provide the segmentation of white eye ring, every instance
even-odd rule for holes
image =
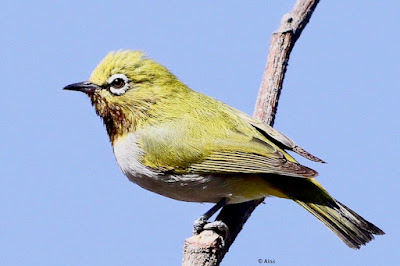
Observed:
[[[126,75],[122,74],[115,74],[110,77],[109,77],[108,81],[107,81],[110,87],[110,91],[115,95],[119,95],[118,96],[123,94],[128,90],[129,86],[129,80]],[[118,80],[122,80],[124,82],[120,84],[122,85],[122,87],[117,87],[113,86],[113,83]]]

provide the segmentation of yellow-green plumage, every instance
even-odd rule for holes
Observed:
[[[311,160],[323,162],[307,152],[282,134],[239,111],[219,101],[189,89],[164,67],[150,59],[145,58],[142,52],[120,51],[109,54],[97,67],[93,72],[87,84],[71,85],[65,89],[82,90],[88,94],[97,112],[103,119],[113,146],[115,155],[122,170],[132,181],[149,190],[179,200],[205,202],[216,202],[223,198],[227,198],[229,203],[236,203],[271,196],[293,199],[323,222],[343,240],[350,247],[357,248],[373,239],[373,234],[383,234],[382,230],[373,225],[332,198],[313,177],[317,175],[315,171],[298,163],[284,150],[291,150]]]

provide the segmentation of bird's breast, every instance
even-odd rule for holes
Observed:
[[[124,174],[128,176],[131,180],[136,183],[137,179],[148,178],[155,178],[159,174],[157,171],[146,166],[141,163],[141,159],[145,152],[139,147],[137,136],[133,133],[126,134],[128,135],[120,137],[114,141],[113,146],[114,153],[118,164]]]
[[[227,198],[232,203],[238,203],[266,196],[266,185],[260,177],[252,175],[250,176],[244,176],[209,174],[202,175],[200,174],[176,174],[169,172],[164,172],[147,166],[142,163],[142,158],[145,153],[140,146],[137,137],[133,132],[123,137],[118,138],[113,145],[114,153],[119,166],[124,174],[133,182],[145,189],[167,197],[182,201],[199,202],[217,202],[222,198]]]

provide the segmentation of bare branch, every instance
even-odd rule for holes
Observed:
[[[184,255],[182,264],[183,266],[202,265],[218,265],[221,260],[222,252],[224,246],[224,242],[223,237],[211,230],[204,230],[201,234],[190,237],[185,240],[184,251]]]
[[[292,12],[283,16],[280,27],[277,31],[272,34],[267,62],[263,76],[253,116],[258,119],[272,126],[274,122],[278,104],[278,102],[290,55],[295,43],[308,22],[319,1],[315,0],[298,0]]]
[[[254,117],[272,126],[274,122],[281,90],[290,54],[293,48],[295,43],[308,22],[319,1],[320,0],[298,0],[291,12],[283,16],[279,29],[273,33],[271,38],[268,57],[260,88],[254,113]],[[186,239],[184,249],[183,265],[219,265],[225,255],[228,251],[231,245],[254,210],[264,199],[261,199],[253,201],[225,206],[217,216],[216,220],[224,222],[230,228],[230,236],[224,241],[223,237],[212,231],[206,230],[199,235]]]

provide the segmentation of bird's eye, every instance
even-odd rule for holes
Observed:
[[[125,81],[121,78],[117,78],[115,79],[114,79],[110,85],[114,88],[119,89],[124,87],[125,85]]]
[[[129,88],[129,80],[126,75],[122,74],[113,74],[108,80],[108,87],[111,93],[112,93],[115,95],[121,95],[125,93]]]

